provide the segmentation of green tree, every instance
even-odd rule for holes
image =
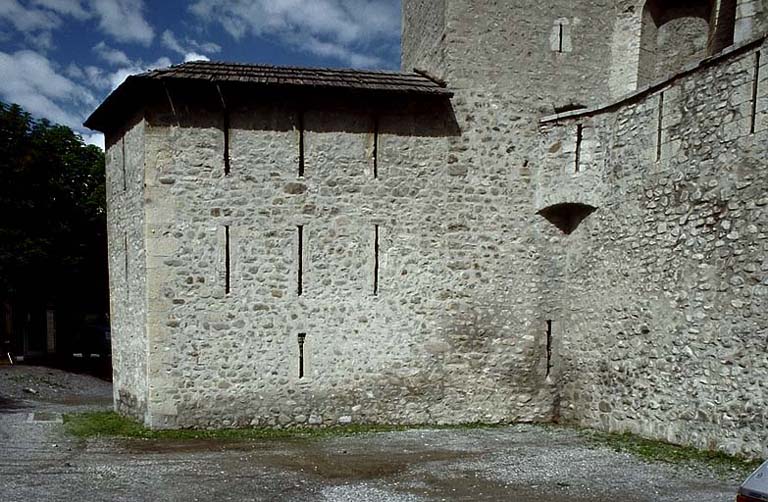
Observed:
[[[59,310],[105,312],[107,303],[107,271],[104,169],[104,154],[98,147],[85,145],[82,139],[69,128],[33,118],[19,106],[0,103],[0,301],[43,304],[47,302],[56,304]]]

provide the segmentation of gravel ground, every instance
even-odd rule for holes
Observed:
[[[721,479],[704,466],[688,467],[643,462],[635,457],[590,444],[575,431],[526,425],[505,428],[454,430],[420,430],[317,439],[247,441],[161,441],[112,439],[82,440],[68,437],[60,424],[28,422],[31,413],[61,413],[96,408],[109,408],[110,384],[90,377],[31,367],[0,367],[0,501],[132,501],[136,500],[203,501],[253,500],[258,501],[467,501],[606,502],[610,501],[733,502],[739,479]],[[36,382],[38,394],[24,392]]]
[[[43,407],[82,409],[92,407],[100,409],[111,407],[112,393],[111,383],[89,375],[73,373],[51,368],[32,366],[16,365],[14,366],[0,366],[0,413],[3,408],[3,400],[19,406],[34,407],[38,408]]]

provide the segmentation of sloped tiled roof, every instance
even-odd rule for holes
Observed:
[[[246,85],[255,89],[298,90],[314,92],[329,91],[353,91],[363,93],[417,97],[451,97],[452,93],[442,82],[429,78],[426,74],[344,69],[285,67],[217,62],[200,62],[191,62],[130,76],[101,104],[85,122],[86,127],[103,131],[114,125],[118,114],[114,113],[139,105],[133,101],[142,100],[142,90],[154,82],[194,83],[207,82],[215,84]]]
[[[213,62],[191,62],[163,69],[155,70],[136,76],[138,78],[161,79],[178,79],[203,80],[215,82],[236,82],[272,86],[294,86],[314,88],[336,88],[446,95],[451,93],[445,87],[419,73],[404,73],[360,70],[340,69],[286,67]]]

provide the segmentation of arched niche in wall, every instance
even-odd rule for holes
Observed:
[[[543,217],[565,234],[568,235],[578,228],[582,221],[592,214],[597,208],[588,204],[578,203],[572,203],[562,203],[551,205],[536,213]]]
[[[713,11],[713,2],[709,0],[647,0],[642,13],[642,22],[638,71],[638,87],[674,73],[689,62],[706,57],[710,40],[710,22]]]
[[[647,0],[641,14],[640,51],[638,65],[638,87],[673,74],[690,62],[702,59],[733,44],[737,0]]]

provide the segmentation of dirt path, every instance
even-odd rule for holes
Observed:
[[[241,442],[211,441],[77,440],[66,436],[60,424],[28,422],[30,413],[60,413],[95,407],[109,408],[109,384],[79,375],[61,375],[42,369],[8,371],[0,367],[0,501],[132,501],[136,500],[203,501],[425,501],[456,500],[467,501],[606,502],[610,501],[733,502],[738,479],[722,480],[705,470],[642,462],[634,457],[591,445],[573,431],[532,426],[466,430],[420,430],[309,440],[281,440]],[[29,394],[24,387],[37,380],[39,394]]]

